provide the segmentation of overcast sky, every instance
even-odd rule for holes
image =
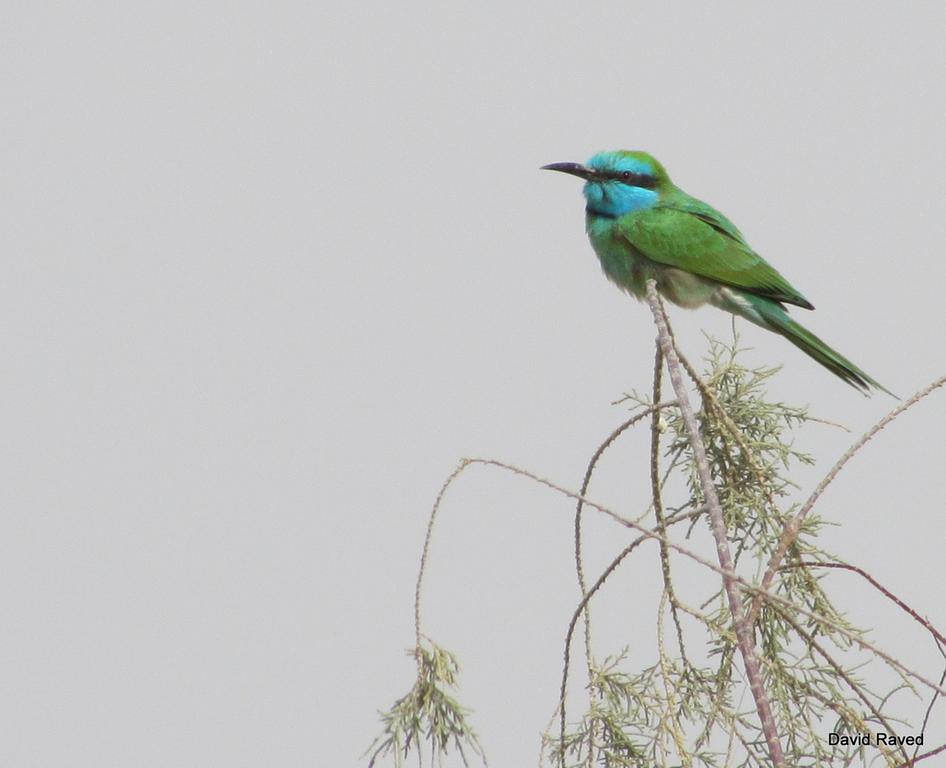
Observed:
[[[600,149],[644,149],[658,156],[681,187],[721,209],[818,310],[793,313],[879,381],[904,397],[946,371],[943,312],[946,175],[944,4],[622,2],[604,3],[7,3],[0,38],[3,255],[0,504],[2,766],[353,766],[379,726],[376,712],[410,688],[414,576],[430,505],[443,479],[463,456],[494,456],[577,488],[589,454],[627,413],[611,403],[627,390],[649,390],[654,331],[648,311],[607,283],[585,238],[579,181],[537,170],[547,162],[585,159]],[[476,467],[451,490],[435,533],[425,608],[428,633],[462,657],[462,694],[494,766],[535,764],[540,734],[555,707],[563,632],[578,595],[571,563],[571,502],[519,479]],[[841,526],[824,534],[827,547],[871,572],[943,627],[946,393],[940,392],[894,425],[850,464],[818,508]],[[819,464],[795,475],[807,492],[857,435],[896,404],[886,395],[865,399],[783,341],[742,323],[751,365],[784,365],[771,394],[851,427],[852,434],[818,424],[797,435]],[[630,644],[632,664],[648,665],[655,605],[634,591],[655,569],[645,557],[617,578],[602,617],[601,656]],[[939,678],[931,642],[850,579],[835,574],[825,582],[877,640]],[[594,493],[629,515],[647,506],[646,433],[618,448]],[[729,316],[708,309],[671,314],[683,349],[695,360],[707,349],[702,333],[729,334]],[[607,562],[626,534],[598,521],[591,528],[593,563]]]

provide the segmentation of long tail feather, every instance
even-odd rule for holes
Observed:
[[[733,295],[725,308],[781,335],[827,369],[847,383],[868,395],[873,388],[882,391],[896,398],[895,395],[803,326],[794,320],[780,304],[769,299],[744,293],[737,297]]]

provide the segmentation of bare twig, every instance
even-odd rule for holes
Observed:
[[[658,350],[655,365],[655,393],[651,404],[637,397],[643,409],[615,430],[594,454],[588,467],[580,493],[576,494],[528,471],[498,461],[470,458],[464,458],[440,488],[428,521],[414,597],[415,638],[419,681],[422,673],[421,646],[428,641],[421,628],[421,597],[434,523],[449,486],[472,464],[492,465],[531,479],[576,500],[575,533],[575,556],[582,599],[574,613],[567,633],[560,702],[551,724],[560,713],[562,764],[565,759],[565,699],[571,642],[579,620],[584,617],[587,660],[591,671],[589,601],[624,558],[647,538],[656,539],[659,545],[665,585],[664,601],[669,599],[682,652],[683,640],[677,613],[678,602],[670,586],[669,551],[674,550],[712,570],[721,577],[732,620],[731,627],[718,626],[718,634],[727,637],[729,655],[734,645],[739,649],[772,765],[785,766],[781,738],[791,748],[795,743],[795,731],[788,727],[779,735],[768,697],[783,703],[784,690],[774,681],[770,691],[765,690],[753,637],[753,621],[767,600],[776,610],[858,696],[880,721],[879,709],[885,709],[885,698],[875,710],[864,698],[858,686],[813,638],[826,627],[839,632],[861,648],[872,652],[902,673],[919,681],[935,691],[924,719],[924,727],[939,696],[945,695],[946,671],[937,684],[912,671],[841,624],[820,613],[819,602],[812,605],[816,611],[794,604],[769,591],[777,572],[791,568],[829,567],[850,570],[859,574],[931,632],[942,652],[943,634],[860,568],[832,562],[800,562],[795,549],[804,519],[825,489],[855,453],[890,422],[946,382],[946,377],[942,377],[895,409],[857,441],[841,458],[818,486],[795,517],[785,522],[776,552],[770,558],[762,585],[752,584],[736,574],[719,496],[714,483],[706,450],[697,420],[683,384],[680,366],[684,365],[693,373],[676,348],[666,314],[652,281],[648,281],[648,297],[658,330]],[[651,462],[653,502],[657,519],[655,529],[648,529],[638,524],[642,518],[630,520],[587,499],[586,495],[596,465],[604,451],[628,428],[649,415],[653,418],[651,440]],[[680,407],[685,436],[679,443],[688,454],[687,443],[692,452],[698,482],[696,494],[702,493],[705,503],[697,510],[664,518],[658,465],[659,441],[657,418],[660,410],[670,406]],[[587,588],[582,564],[581,515],[585,505],[605,514],[621,524],[640,532],[641,536],[625,548],[591,587]],[[717,548],[718,566],[675,543],[668,536],[669,527],[685,519],[692,519],[707,511]],[[697,377],[695,381],[704,397],[704,410],[721,422],[725,436],[734,439],[746,457],[773,510],[777,510],[772,494],[739,430],[706,385]],[[661,359],[666,361],[677,400],[659,404]],[[754,756],[740,733],[731,732],[760,765],[766,763],[760,740],[752,743],[759,753]],[[789,617],[806,616],[822,627],[810,633]],[[911,765],[943,752],[945,744],[905,762],[903,766]],[[671,702],[677,685],[664,668],[665,693]],[[739,714],[740,727],[753,727],[751,710]],[[592,731],[588,759],[601,748]],[[706,618],[680,603],[680,611],[705,622]],[[728,623],[725,608],[714,620]],[[747,592],[754,598],[744,606],[742,598]],[[793,563],[780,565],[787,555]],[[463,757],[463,744],[458,741],[457,747]],[[784,519],[779,515],[776,532]],[[661,614],[663,619],[666,602],[662,602]],[[815,699],[822,694],[809,692]],[[683,757],[682,742],[677,745]],[[660,748],[668,747],[662,740]]]
[[[582,556],[582,525],[583,499],[579,499],[576,506],[574,526],[575,561],[577,578],[583,599],[580,612],[584,619],[584,633],[586,665],[589,679],[593,676],[593,668],[591,638],[591,612]],[[586,495],[594,472],[601,457],[620,435],[652,413],[655,419],[661,409],[675,405],[675,401],[660,404],[656,396],[651,406],[636,414],[617,427],[596,450],[590,460],[584,476],[580,492],[582,496]],[[565,670],[563,674],[563,691],[560,705],[562,728],[561,727],[562,749],[564,749],[565,708],[564,703],[564,687],[567,683],[571,637],[578,614],[576,614],[569,629],[565,652]],[[594,758],[593,729],[589,733],[588,765],[591,765]],[[631,549],[626,549],[603,578],[629,553]],[[595,592],[604,582],[600,579],[595,586]],[[561,763],[564,764],[564,752]]]
[[[818,485],[795,516],[787,522],[778,546],[769,563],[761,583],[762,590],[767,592],[787,551],[797,538],[804,520],[826,487],[830,484],[845,465],[864,445],[896,418],[938,388],[946,384],[946,376],[942,376],[901,404],[873,426],[846,451]],[[754,619],[761,607],[761,597],[757,594],[752,603],[749,614]]]
[[[655,280],[647,280],[647,296],[658,331],[658,340],[666,361],[670,378],[687,431],[693,452],[701,485],[707,505],[712,530],[716,543],[718,559],[723,572],[723,581],[748,682],[754,699],[771,760],[777,768],[785,766],[784,757],[756,655],[750,628],[743,611],[740,592],[735,576],[723,514],[710,471],[699,429],[679,368],[679,362],[669,334],[668,322],[658,295]]]
[[[658,531],[665,535],[664,511],[659,464],[660,442],[660,414],[655,411],[651,418],[651,443],[650,466],[652,501]],[[682,629],[678,613],[678,602],[672,582],[668,547],[662,542],[660,548],[660,556],[663,579],[676,631],[677,640],[682,660],[688,663]],[[661,398],[663,356],[660,346],[656,344],[652,399],[656,404]]]
[[[575,628],[580,617],[587,609],[588,604],[594,595],[629,554],[647,539],[653,538],[645,532],[629,544],[613,559],[586,593],[574,611],[566,633],[564,653],[564,660],[560,690],[560,697],[557,710],[560,715],[560,749],[564,751],[566,721],[565,700],[570,667],[571,651],[571,644]],[[664,527],[672,526],[679,522],[697,517],[705,512],[705,508],[701,508],[672,516],[664,521]],[[584,500],[589,506],[598,507],[592,503]],[[564,752],[561,757],[564,766]],[[634,525],[642,531],[647,531]],[[664,530],[661,535],[666,535]]]
[[[938,693],[934,692],[930,702],[926,710],[920,730],[920,733],[924,733],[934,707],[939,697]],[[943,644],[936,640],[937,648],[942,656],[946,659],[946,651],[944,651]],[[944,669],[939,682],[941,686],[946,682],[946,669]],[[913,759],[916,760],[919,748],[918,745],[914,751]]]
[[[946,742],[936,748],[914,757],[906,762],[899,765],[895,768],[911,768],[921,761],[946,751]]]
[[[823,658],[831,667],[840,680],[844,682],[870,712],[873,717],[889,732],[893,732],[892,727],[879,709],[875,707],[865,693],[862,687],[857,684],[843,668],[816,639],[815,634],[807,631],[793,618],[791,612],[779,606],[775,607],[784,621],[791,625],[801,638]],[[907,757],[905,749],[901,746],[900,751],[903,758]]]
[[[595,469],[600,458],[621,434],[651,414],[657,414],[661,410],[675,405],[676,401],[660,403],[655,399],[654,404],[646,408],[625,421],[614,430],[596,450],[590,460],[584,476],[579,495],[584,498],[588,489]],[[584,503],[583,498],[579,498],[576,507],[574,527],[575,555],[576,571],[581,592],[584,597],[587,593],[582,554],[582,514]],[[591,622],[590,607],[585,603],[584,612],[585,630],[586,659],[590,674],[591,668]]]
[[[437,514],[447,489],[469,464],[468,460],[463,459],[456,468],[447,478],[442,485],[435,500],[427,525],[420,564],[415,589],[414,612],[415,626],[415,647],[418,653],[422,644],[421,611],[420,607],[422,584],[425,573],[432,533]]]
[[[879,591],[912,617],[933,635],[938,643],[946,644],[946,638],[926,619],[921,616],[906,603],[887,589],[869,574],[861,568],[844,563],[804,561],[798,563],[782,566],[780,570],[796,568],[822,568],[841,569],[851,571],[860,575]]]
[[[461,469],[474,465],[497,467],[531,480],[574,500],[583,499],[586,506],[596,510],[620,524],[639,532],[646,538],[665,543],[671,548],[691,560],[723,577],[727,577],[751,594],[760,594],[761,588],[740,577],[731,570],[726,570],[665,536],[613,511],[609,508],[547,479],[525,469],[493,459],[464,458]],[[875,655],[932,690],[946,697],[946,689],[910,668],[874,644],[835,621],[771,592],[762,593],[763,600],[771,601],[798,614],[809,618],[842,634],[859,647]]]

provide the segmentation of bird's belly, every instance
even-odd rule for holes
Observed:
[[[703,305],[712,300],[718,286],[698,275],[671,267],[662,267],[657,278],[658,288],[661,294],[674,304],[686,308],[696,308]]]

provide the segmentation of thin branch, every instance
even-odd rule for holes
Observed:
[[[920,733],[924,733],[933,709],[938,699],[938,693],[934,693],[925,713],[922,724],[920,729]],[[942,656],[946,659],[946,651],[944,651],[943,645],[937,640],[937,648]],[[946,681],[946,668],[939,679],[941,687]],[[914,751],[913,759],[916,760],[919,747],[918,745]]]
[[[870,440],[896,418],[937,389],[946,383],[946,376],[942,376],[901,404],[872,427],[847,450],[818,485],[794,518],[787,522],[777,549],[771,558],[761,583],[762,591],[768,591],[787,551],[797,538],[804,520],[822,493],[851,458]],[[754,618],[761,607],[761,598],[757,595],[753,601],[749,614]]]
[[[879,591],[912,617],[933,635],[938,643],[946,644],[946,638],[926,619],[921,616],[907,604],[887,589],[861,568],[849,564],[806,561],[782,566],[779,570],[784,570],[796,568],[811,568],[815,567],[848,570],[860,575]]]
[[[911,759],[906,762],[895,767],[897,768],[911,768],[921,761],[946,751],[946,742],[936,748]]]
[[[655,411],[651,419],[651,439],[650,470],[652,501],[658,531],[665,535],[664,511],[659,464],[660,450],[660,414]],[[677,640],[683,662],[689,664],[678,612],[678,602],[672,581],[668,547],[662,542],[660,548],[660,557],[663,579],[676,631]],[[654,366],[652,402],[659,402],[661,396],[663,356],[660,346],[656,345]]]
[[[620,524],[640,532],[645,538],[666,542],[668,546],[688,558],[723,577],[730,578],[743,589],[753,594],[762,594],[762,599],[771,601],[822,624],[840,633],[864,650],[869,651],[923,685],[946,696],[946,689],[910,668],[872,643],[835,621],[771,592],[763,592],[759,586],[751,583],[731,571],[726,571],[722,568],[656,531],[645,527],[592,500],[525,469],[493,459],[465,458],[462,469],[472,465],[480,465],[496,467],[531,480],[572,499],[583,499],[586,506],[593,508]]]
[[[681,362],[691,379],[700,391],[706,411],[716,418],[718,422],[736,443],[756,478],[757,482],[769,505],[771,512],[779,521],[784,518],[776,501],[769,483],[754,453],[748,445],[742,432],[729,415],[716,396],[701,378],[683,354],[677,350]],[[750,627],[754,628],[757,622],[761,605],[756,598],[751,605],[747,615],[747,621]],[[792,542],[789,548],[796,560],[799,555],[796,542]],[[732,329],[735,338],[735,324]]]
[[[599,459],[621,434],[651,414],[657,414],[660,410],[677,405],[675,401],[660,403],[655,399],[653,405],[636,414],[617,427],[596,450],[590,460],[584,476],[580,491],[583,498],[586,494]],[[576,571],[581,592],[583,596],[587,593],[586,583],[583,569],[581,524],[584,501],[582,497],[577,501],[574,526],[575,555]],[[591,668],[591,652],[590,627],[591,623],[590,608],[586,605],[584,614],[585,622],[585,635],[586,657],[590,674]]]
[[[590,660],[590,628],[589,601],[621,561],[646,538],[657,539],[663,562],[669,566],[667,553],[673,549],[709,568],[721,576],[727,596],[738,648],[743,656],[746,674],[774,765],[783,766],[782,748],[770,708],[767,713],[772,733],[767,730],[764,708],[760,706],[746,649],[754,660],[759,690],[768,704],[753,643],[751,624],[741,612],[745,610],[740,595],[741,590],[752,594],[747,616],[754,617],[765,601],[771,601],[781,613],[787,610],[806,616],[841,633],[860,647],[870,651],[903,673],[918,680],[933,690],[934,695],[924,720],[925,724],[939,695],[946,695],[944,687],[945,671],[937,686],[839,624],[767,591],[776,572],[794,567],[830,567],[847,569],[858,573],[930,631],[939,643],[944,637],[928,622],[859,568],[843,564],[810,562],[781,566],[780,562],[789,550],[794,549],[804,519],[825,489],[855,453],[890,422],[946,382],[945,375],[895,409],[864,435],[844,454],[818,486],[797,515],[785,524],[777,552],[771,557],[761,587],[749,583],[735,573],[725,524],[696,419],[682,382],[679,365],[685,363],[675,346],[667,318],[653,282],[648,281],[648,296],[658,329],[658,353],[654,377],[659,377],[660,357],[665,354],[670,376],[679,400],[659,404],[659,378],[655,379],[654,403],[619,427],[596,451],[587,470],[580,494],[576,494],[525,470],[493,460],[465,458],[447,478],[438,492],[427,526],[414,597],[415,640],[419,650],[425,637],[422,632],[420,602],[434,523],[449,486],[471,464],[480,463],[499,467],[526,477],[577,500],[575,554],[582,600],[575,612],[566,638],[565,659],[560,702],[562,763],[565,756],[565,719],[564,702],[571,640],[579,618],[585,615],[586,649]],[[653,415],[651,454],[659,447],[657,431],[657,413],[668,406],[680,407],[695,461],[699,481],[706,503],[700,509],[663,520],[659,486],[653,499],[658,521],[656,530],[649,530],[622,516],[590,501],[585,497],[595,467],[602,454],[623,431],[647,416]],[[590,589],[586,591],[581,559],[581,514],[583,505],[588,505],[625,526],[639,531],[642,535],[620,554]],[[667,537],[667,527],[685,519],[692,518],[708,510],[717,547],[719,568],[672,541]],[[704,396],[704,408],[718,417],[746,455],[757,477],[761,474],[753,462],[754,457],[741,439],[742,435],[714,397],[706,398],[706,385],[698,377],[694,379]],[[911,765],[943,752],[945,744],[901,765]],[[672,592],[667,595],[673,609],[677,602]],[[680,637],[680,628],[674,608],[674,619]],[[652,462],[653,484],[657,468]],[[712,510],[714,501],[720,526]],[[769,502],[776,506],[765,486]],[[682,604],[683,613],[691,613]],[[791,734],[782,734],[791,742]],[[838,673],[840,669],[828,660]],[[665,584],[669,575],[665,568]],[[773,740],[778,753],[772,749]],[[824,656],[823,649],[815,647]],[[721,526],[722,540],[718,535]]]
[[[464,470],[470,463],[464,459],[459,463],[457,467],[446,479],[440,489],[433,505],[426,530],[419,569],[415,589],[414,611],[415,627],[415,648],[419,650],[422,642],[421,615],[420,609],[422,584],[425,572],[434,523],[441,504],[447,490],[452,483]]]
[[[582,549],[582,522],[583,500],[577,501],[574,523],[574,552],[576,572],[582,597],[584,623],[583,621],[586,666],[589,680],[593,677],[593,667],[591,637],[591,613],[587,587],[584,572]],[[627,420],[613,431],[597,449],[590,460],[584,476],[580,492],[582,496],[586,494],[599,459],[621,434],[651,413],[656,414],[660,407],[654,398],[654,405]],[[565,697],[572,634],[575,624],[570,624],[566,646],[561,698],[558,709],[561,713],[561,764],[565,764],[564,749],[565,721]],[[587,761],[589,768],[593,764],[594,752],[594,725],[587,734],[589,739]],[[577,613],[573,620],[577,622]]]
[[[640,526],[632,523],[632,527],[642,530],[642,535],[630,543],[613,559],[586,593],[574,611],[567,630],[563,655],[564,659],[558,707],[560,718],[560,749],[562,753],[562,765],[564,765],[564,753],[566,720],[565,699],[567,691],[567,683],[570,669],[571,645],[575,628],[580,617],[586,610],[591,599],[626,557],[643,542],[652,537]],[[706,509],[702,508],[675,515],[665,520],[665,526],[671,526],[688,519],[694,518],[704,513]],[[582,500],[588,505],[600,510],[593,502]]]
[[[739,647],[750,689],[753,695],[771,760],[777,768],[785,766],[784,757],[766,692],[763,686],[761,672],[753,643],[750,626],[746,623],[739,587],[736,581],[723,514],[710,471],[699,429],[679,368],[679,362],[669,334],[668,322],[659,298],[654,279],[647,280],[647,296],[658,331],[658,340],[666,361],[670,378],[688,434],[707,506],[712,530],[716,543],[718,559],[723,573],[723,583],[727,596]]]
[[[832,668],[837,676],[846,683],[851,690],[870,712],[873,717],[889,732],[894,731],[880,710],[876,708],[865,694],[863,688],[858,685],[842,667],[815,638],[815,634],[807,631],[794,619],[790,611],[776,606],[776,610],[787,623],[805,640],[808,645],[816,650],[819,654]],[[901,745],[900,750],[903,757],[907,757],[905,748]]]

